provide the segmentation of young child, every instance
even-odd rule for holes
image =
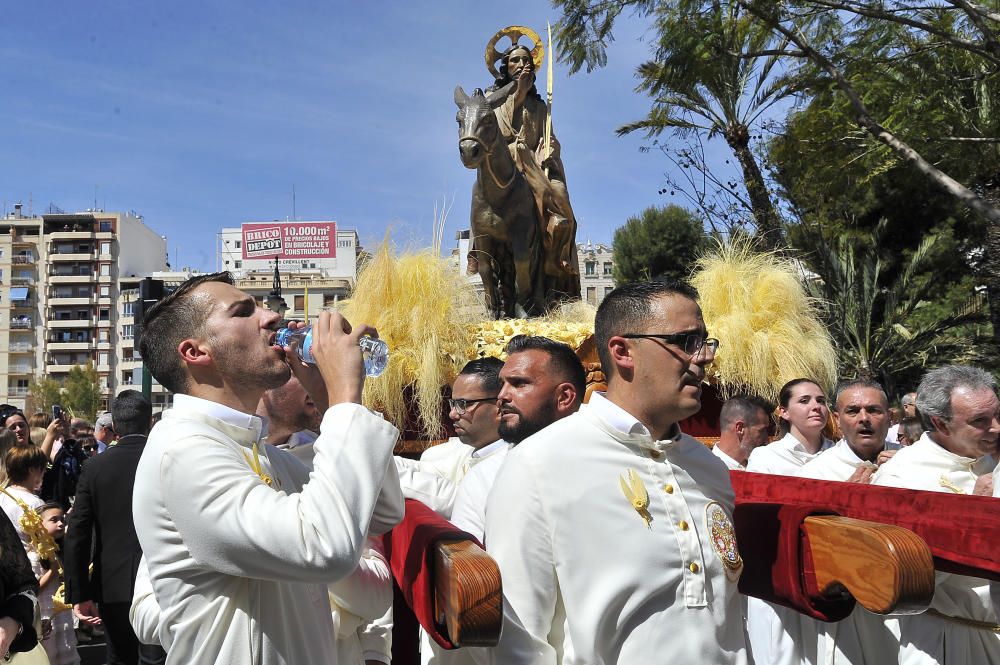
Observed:
[[[30,552],[29,556],[39,578],[39,604],[42,617],[44,638],[42,643],[51,665],[79,665],[80,659],[77,650],[77,641],[74,629],[72,609],[54,600],[54,595],[62,583],[60,576],[61,564],[57,554],[52,556],[53,560],[40,560],[36,552]],[[56,542],[58,553],[65,531],[65,514],[59,504],[49,502],[36,509],[42,520],[42,524],[46,531]]]

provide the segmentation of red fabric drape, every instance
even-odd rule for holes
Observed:
[[[1000,505],[995,498],[910,490],[742,472],[730,472],[737,500],[734,519],[740,551],[746,565],[739,587],[745,593],[790,606],[810,616],[832,620],[846,608],[816,604],[816,590],[810,562],[794,550],[808,554],[808,548],[803,548],[802,521],[810,515],[831,514],[899,526],[913,531],[928,544],[938,570],[1000,581]]]
[[[444,627],[437,624],[434,612],[434,547],[440,540],[470,540],[481,545],[473,536],[457,528],[419,501],[407,499],[405,503],[405,516],[402,522],[384,537],[386,552],[398,590],[420,624],[437,644],[446,649],[453,649],[454,646],[443,632]],[[394,608],[394,617],[398,610]]]

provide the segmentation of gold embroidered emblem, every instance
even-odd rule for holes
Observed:
[[[941,475],[939,479],[939,483],[941,487],[945,488],[957,494],[967,494],[964,490],[953,483],[944,475]]]
[[[738,577],[744,565],[738,549],[734,527],[731,520],[723,507],[717,502],[711,501],[706,508],[706,524],[712,544],[725,568],[727,577],[735,581]]]
[[[273,478],[265,472],[261,462],[257,443],[255,442],[252,449],[253,457],[252,459],[244,450],[243,455],[250,467],[268,487],[274,487],[275,484]]]
[[[652,517],[648,510],[649,504],[649,498],[648,493],[642,481],[634,470],[628,468],[626,478],[620,476],[620,485],[624,495],[628,499],[632,506],[645,522],[647,528],[651,528]]]

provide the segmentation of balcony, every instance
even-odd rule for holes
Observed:
[[[10,279],[11,286],[31,286],[35,285],[36,281],[33,276],[19,275],[12,275]]]
[[[12,245],[16,247],[19,246],[23,247],[28,246],[33,247],[37,245],[39,241],[39,236],[35,235],[17,235],[12,238]]]
[[[32,353],[34,349],[34,345],[29,343],[21,342],[16,343],[9,344],[9,353],[15,353],[19,354],[28,353]]]
[[[49,262],[90,262],[94,261],[94,257],[90,252],[84,253],[53,252],[48,255]]]
[[[12,365],[8,366],[7,373],[9,375],[33,375],[33,366],[27,365],[19,364],[21,365]]]
[[[11,256],[11,263],[15,265],[30,265],[34,264],[37,260],[34,256],[21,255]]]
[[[50,296],[47,301],[49,306],[62,306],[66,305],[70,306],[75,305],[89,305],[93,303],[93,297],[89,295],[87,296]]]
[[[80,227],[61,230],[49,233],[45,236],[51,241],[64,240],[70,240],[68,241],[87,239],[93,239],[95,235],[93,227],[87,228]]]
[[[97,278],[95,274],[91,273],[74,275],[64,274],[51,274],[48,281],[52,284],[91,283],[95,283]]]
[[[12,318],[10,322],[10,330],[29,330],[33,329],[33,322],[31,318],[27,317],[20,318]]]
[[[27,387],[17,386],[9,386],[7,390],[7,395],[10,397],[27,397],[29,390]]]
[[[46,322],[46,326],[51,329],[61,329],[74,328],[87,329],[92,328],[96,325],[96,321],[94,317],[86,319],[51,319]]]
[[[90,351],[94,349],[94,341],[82,340],[61,341],[50,341],[47,345],[47,350],[51,352],[62,351]]]
[[[29,299],[16,299],[11,301],[11,309],[32,309],[35,304],[33,300]]]

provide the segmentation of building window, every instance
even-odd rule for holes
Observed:
[[[234,264],[235,269],[241,269],[242,267],[242,262],[240,261],[235,261]]]
[[[100,276],[110,276],[110,264],[105,263],[100,265]]]
[[[586,293],[587,302],[592,305],[597,305],[596,298],[596,287],[587,287],[587,295]]]
[[[611,276],[613,273],[613,266],[612,262],[604,262],[603,267],[603,275],[607,276]]]
[[[99,232],[112,232],[113,228],[112,221],[110,220],[101,220],[99,223]]]
[[[99,341],[105,343],[109,342],[109,331],[106,329],[101,329],[99,332]]]
[[[585,275],[591,276],[596,274],[596,265],[597,265],[595,261],[586,261],[585,264]]]
[[[323,294],[323,307],[325,308],[332,307],[337,304],[338,299],[336,294]]]
[[[104,241],[100,243],[100,253],[104,255],[111,255],[111,243],[108,241]]]
[[[109,354],[106,352],[102,352],[98,354],[98,365],[105,366],[109,365]]]
[[[122,355],[123,361],[133,361],[133,348],[124,348],[122,351]]]
[[[303,312],[305,306],[304,299],[304,295],[295,295],[294,298],[294,303],[293,310],[299,312]]]
[[[123,303],[122,310],[122,315],[128,317],[134,316],[134,301],[128,301]]]
[[[133,331],[134,327],[133,324],[123,324],[122,327],[122,339],[133,339],[134,335]]]
[[[101,285],[100,288],[100,297],[109,297],[110,295],[110,287],[107,285]]]
[[[607,297],[614,289],[614,287],[605,287],[604,296],[605,297]]]
[[[99,321],[108,321],[110,317],[110,312],[109,308],[99,308]]]
[[[239,240],[235,241],[235,249],[241,249],[241,242],[242,241]]]

